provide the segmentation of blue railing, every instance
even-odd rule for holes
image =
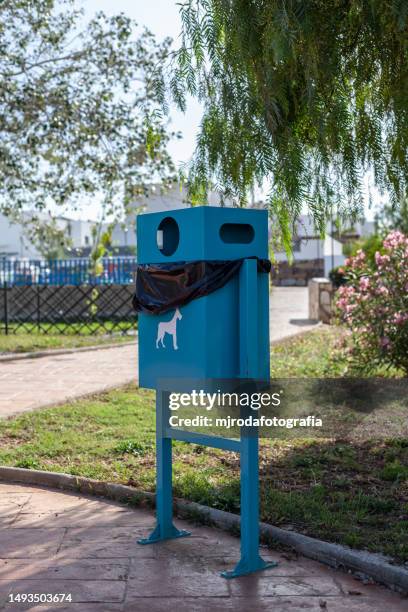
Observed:
[[[37,260],[21,259],[17,260],[0,259],[0,286],[6,283],[10,286],[15,285],[71,285],[94,284],[98,285],[117,284],[133,284],[136,265],[136,257],[108,257],[102,259],[97,274],[93,270],[89,259],[80,258],[61,260]]]

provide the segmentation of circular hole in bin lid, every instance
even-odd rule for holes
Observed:
[[[157,234],[157,246],[161,253],[166,256],[170,256],[177,250],[179,242],[179,227],[177,223],[174,218],[170,217],[165,217],[160,223],[158,227]]]

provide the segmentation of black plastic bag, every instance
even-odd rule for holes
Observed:
[[[224,261],[217,260],[211,261],[199,261],[156,264],[139,264],[136,269],[136,290],[132,302],[134,309],[138,312],[153,314],[160,314],[176,307],[185,305],[194,299],[208,295],[224,286],[239,270],[244,260],[244,259]],[[258,272],[270,273],[271,265],[269,260],[256,258]]]

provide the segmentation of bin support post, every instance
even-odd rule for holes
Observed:
[[[259,554],[259,470],[258,447],[258,435],[253,431],[248,433],[241,428],[241,447],[240,456],[241,472],[240,476],[241,480],[241,520],[240,524],[241,548],[241,557],[234,570],[221,572],[222,577],[229,579],[277,566],[277,562],[265,562]]]
[[[258,432],[252,428],[241,427],[239,447],[241,466],[241,558],[234,570],[222,572],[223,577],[232,578],[276,566],[277,562],[265,562],[259,554],[259,445]],[[159,389],[156,393],[156,426],[157,488],[156,499],[157,521],[155,528],[148,538],[139,540],[139,544],[147,544],[190,535],[188,531],[176,529],[172,521],[172,439],[169,434],[169,393]],[[253,259],[245,259],[240,271],[240,377],[244,379],[257,379],[259,375],[258,345],[257,262]],[[197,443],[197,434],[191,441]],[[185,435],[182,439],[189,440]],[[227,447],[215,445],[220,448]]]
[[[277,566],[277,562],[265,562],[259,554],[259,444],[258,431],[244,426],[241,430],[240,451],[240,471],[241,521],[240,525],[241,537],[241,559],[233,570],[222,572],[222,576],[226,578],[232,578],[269,568]],[[257,264],[256,260],[246,259],[243,263],[240,273],[240,363],[241,377],[257,379],[259,371],[257,337],[258,339]]]
[[[156,526],[148,538],[138,540],[138,544],[149,544],[165,540],[189,536],[191,533],[185,530],[180,530],[175,527],[172,520],[173,508],[172,483],[172,439],[165,436],[166,423],[168,423],[169,410],[168,393],[158,389],[156,392],[156,511],[157,519]]]

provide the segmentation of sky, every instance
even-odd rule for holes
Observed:
[[[141,26],[145,26],[154,33],[158,41],[170,36],[174,40],[176,45],[181,29],[177,0],[80,0],[84,9],[86,18],[91,18],[96,12],[101,11],[108,15],[113,15],[122,12],[136,21]],[[168,145],[168,150],[177,166],[189,160],[195,148],[195,141],[201,116],[201,108],[198,102],[189,97],[186,114],[182,113],[173,107],[170,112],[172,121],[171,128],[182,133],[182,140],[175,139]]]
[[[169,36],[174,39],[175,47],[181,30],[179,11],[177,4],[180,0],[77,0],[85,12],[85,20],[92,18],[97,11],[104,11],[108,16],[122,12],[136,21],[139,25],[148,27],[159,40]],[[170,127],[176,131],[180,131],[183,137],[179,140],[175,139],[169,143],[168,149],[177,167],[190,159],[193,153],[201,115],[201,108],[197,100],[189,98],[185,115],[172,106],[170,114],[172,122]],[[374,216],[374,211],[369,209],[368,204],[370,197],[375,206],[384,199],[372,185],[372,180],[369,174],[364,177],[365,189],[366,209],[365,213],[368,220],[372,220]],[[86,217],[91,218],[97,218],[99,206],[95,202],[95,206],[86,206]],[[263,193],[256,193],[256,197],[262,197]],[[76,216],[84,216],[82,211]]]
[[[162,40],[167,37],[171,37],[175,48],[177,48],[177,42],[181,29],[181,23],[177,4],[178,0],[77,0],[77,5],[84,10],[84,24],[100,10],[107,15],[114,15],[122,12],[136,21],[140,27],[145,26],[155,35],[158,41]],[[171,123],[169,127],[173,131],[182,133],[182,139],[172,139],[169,143],[167,148],[177,168],[189,161],[194,151],[196,137],[201,117],[201,108],[199,103],[191,97],[187,99],[187,108],[184,114],[172,106],[170,112]],[[78,219],[96,220],[100,217],[101,207],[100,198],[94,197],[91,201],[84,202],[84,205],[77,210],[70,209],[65,211],[66,216]],[[51,205],[51,212],[56,214],[57,210]]]

